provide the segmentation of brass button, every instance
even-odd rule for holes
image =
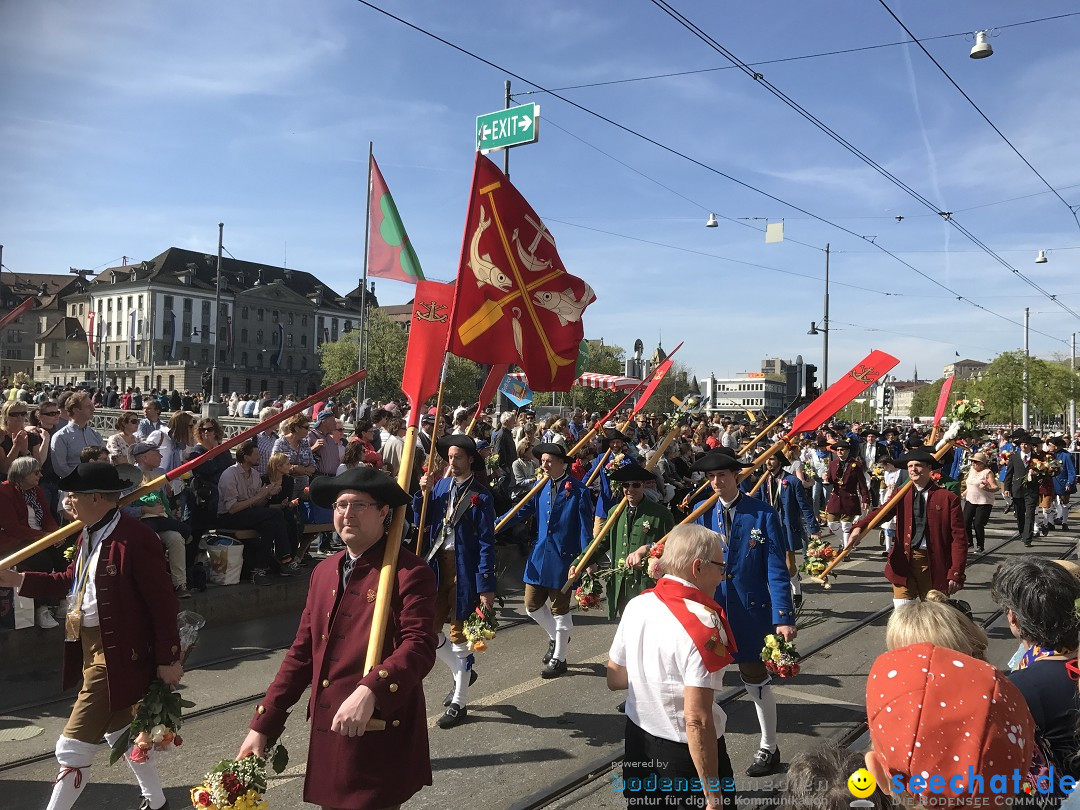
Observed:
[[[394,683],[393,683],[388,686],[390,692],[393,693],[397,692],[399,688],[398,684]]]
[[[384,679],[388,678],[389,674],[387,670],[384,669],[380,669],[378,673],[378,676],[380,679]]]
[[[328,619],[331,618],[331,612],[327,612],[327,614],[326,614]]]
[[[400,726],[400,720],[394,720],[391,725],[396,728],[396,727]]]
[[[336,596],[336,588],[334,589],[332,589],[331,594],[332,596]]]
[[[261,714],[265,714],[266,710],[264,706],[260,705],[257,708],[257,713],[261,715]]]
[[[324,634],[321,634],[321,640],[325,641],[327,640],[327,636],[324,632]]]
[[[330,681],[326,679],[324,679],[321,683],[322,687],[326,688],[330,686]]]

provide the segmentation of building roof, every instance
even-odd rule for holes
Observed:
[[[970,359],[966,359],[962,360],[957,360],[947,365],[956,366],[969,366],[984,367],[988,365],[988,363],[981,361]]]
[[[52,340],[75,340],[86,341],[86,333],[78,318],[66,316],[61,318],[51,327],[37,339],[37,341]]]
[[[3,299],[12,298],[21,300],[29,294],[38,298],[38,308],[47,308],[55,302],[58,296],[74,284],[80,283],[81,279],[73,275],[61,274],[14,273],[0,273],[0,288],[3,288]]]
[[[190,279],[189,286],[209,291],[215,289],[217,262],[217,255],[173,247],[149,260],[104,270],[94,280],[94,285],[116,282],[149,280],[184,285]],[[312,274],[304,271],[222,257],[222,290],[230,292],[245,290],[279,281],[291,290],[310,300],[318,296],[322,304],[348,309],[354,308],[352,302],[329,287]]]

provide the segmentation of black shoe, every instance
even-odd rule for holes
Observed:
[[[778,771],[780,764],[780,753],[778,748],[771,752],[762,747],[756,754],[753,762],[746,770],[746,774],[751,777],[758,777],[768,775]]]
[[[555,639],[550,640],[550,641],[546,652],[542,659],[542,663],[546,665],[549,663],[554,653],[555,647]]]
[[[171,810],[167,799],[160,807],[156,808],[152,808],[149,802],[149,799],[144,798],[139,807],[138,810]]]
[[[1062,523],[1060,528],[1064,531],[1068,531],[1069,527],[1068,523]]]
[[[1045,524],[1040,527],[1040,532],[1043,537],[1048,536],[1049,532],[1049,527]]]
[[[445,696],[443,704],[445,708],[452,705],[453,697],[455,690],[453,687]],[[475,669],[470,670],[470,675],[469,686],[473,685],[477,679],[478,675]]]
[[[445,729],[451,728],[458,725],[466,719],[467,715],[467,708],[460,706],[455,703],[451,703],[446,709],[444,713],[436,722],[439,727]]]
[[[1033,542],[1032,538],[1028,538],[1023,540],[1023,545],[1026,547],[1031,547],[1033,543]]]
[[[550,679],[558,677],[569,670],[565,661],[557,658],[551,658],[550,660],[541,671],[541,678],[546,679]]]
[[[1014,511],[1013,507],[1010,505],[1006,507],[1005,506],[1004,513],[1006,514],[1010,513]]]
[[[263,569],[253,569],[250,576],[250,582],[255,585],[260,586],[268,586],[273,582],[267,570]]]
[[[980,553],[984,552],[984,546],[980,544],[976,546],[976,551]]]
[[[617,705],[616,710],[620,713],[624,713],[625,715],[626,702],[624,701]]]

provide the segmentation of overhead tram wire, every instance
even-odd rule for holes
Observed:
[[[515,94],[521,96],[544,93],[583,89],[679,77],[735,69],[734,64],[714,67],[673,72],[559,87],[546,90],[523,91]],[[911,44],[913,40],[905,40],[816,53],[751,62],[746,64],[755,67],[848,54]],[[1080,16],[1080,11],[1012,23],[992,27],[999,30],[1075,16]],[[926,37],[921,41],[930,41],[970,35],[970,30],[955,33],[936,35]]]
[[[622,131],[739,186],[749,190],[853,237],[868,243],[906,267],[933,285],[947,292],[958,301],[966,303],[988,314],[1019,328],[1024,328],[1022,323],[992,310],[957,292],[867,237],[733,176],[589,108],[551,90],[524,76],[440,36],[378,6],[368,0],[354,0],[358,3],[402,25],[442,44],[497,71],[538,89],[561,101]],[[1067,345],[1067,340],[1050,335],[1045,335]]]
[[[1051,192],[1066,206],[1079,229],[1080,227],[1080,218],[1077,213],[1080,205],[1074,206],[1067,202],[1061,195],[1017,148],[1011,141],[989,118],[972,98],[968,95],[914,34],[889,6],[886,0],[879,0],[880,4],[935,66],[982,118],[1047,188]]]
[[[709,34],[676,9],[666,0],[650,0],[653,4],[704,43],[733,63],[747,76],[836,142],[925,207],[941,215],[943,219],[1026,284],[1042,293],[1051,301],[1080,320],[1080,314],[1060,301],[1053,295],[1011,265],[954,218],[952,212],[945,211],[906,183],[857,147],[741,60]],[[868,241],[877,246],[872,240],[861,237]],[[923,272],[917,271],[922,276],[928,278]]]
[[[819,284],[825,281],[823,277],[798,272],[733,258],[691,248],[611,231],[544,215],[544,222],[553,222],[570,227],[664,248],[750,267],[811,280]],[[831,280],[830,285],[848,288],[889,297],[903,297],[908,294],[869,288],[854,284]]]
[[[702,204],[620,159],[614,156],[587,140],[554,122],[549,116],[545,114],[544,121],[545,126],[552,126],[632,172],[677,196],[687,202],[691,203],[705,212],[714,214],[718,218],[763,234],[766,230],[743,220],[718,213],[713,209]],[[794,243],[821,252],[825,252],[822,247],[791,238],[785,238],[785,241]],[[515,98],[517,94],[512,94],[511,99]]]

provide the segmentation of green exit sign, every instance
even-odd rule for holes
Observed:
[[[540,109],[539,104],[530,103],[478,116],[476,122],[476,138],[477,150],[483,153],[493,150],[536,142],[538,138],[538,132]]]

